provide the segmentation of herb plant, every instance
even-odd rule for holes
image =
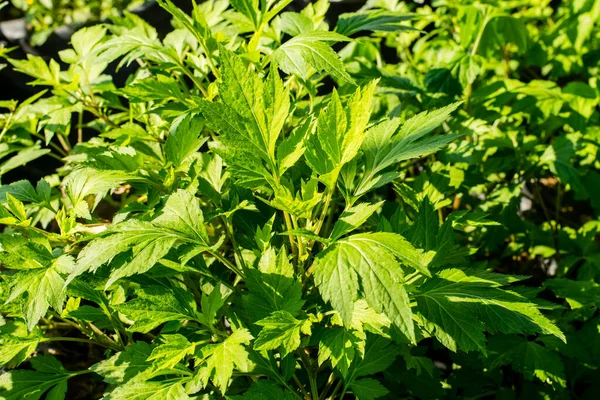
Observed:
[[[80,29],[72,38],[72,48],[60,52],[60,60],[12,59],[6,49],[0,56],[45,89],[25,102],[3,101],[0,176],[44,156],[61,164],[38,182],[21,180],[0,186],[0,273],[0,366],[0,399],[79,398],[133,399],[214,399],[589,398],[598,386],[598,247],[598,58],[600,1],[567,3],[553,9],[545,2],[481,4],[451,1],[413,9],[395,1],[371,1],[359,12],[340,15],[335,26],[327,23],[328,1],[316,1],[299,12],[285,11],[291,1],[219,0],[195,4],[189,16],[167,0],[158,1],[173,16],[174,31],[162,39],[139,17],[126,13],[107,24]],[[115,64],[135,72],[118,88],[106,69]],[[85,355],[77,362],[68,361],[72,350]]]
[[[16,8],[24,12],[27,26],[27,29],[31,32],[30,41],[33,46],[38,46],[44,44],[55,29],[65,26],[70,26],[74,27],[81,26],[100,20],[105,20],[111,16],[116,15],[123,10],[137,7],[143,4],[145,0],[95,0],[91,1],[75,0],[11,0],[12,5]]]

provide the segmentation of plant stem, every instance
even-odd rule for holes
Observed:
[[[335,185],[332,189],[328,189],[328,193],[326,197],[325,203],[318,221],[314,232],[318,235],[319,234],[324,221],[329,211],[330,204],[332,200],[335,189]],[[307,271],[304,280],[305,280],[313,273],[315,268],[316,268],[316,264],[313,264]],[[311,240],[307,247],[307,254],[311,252],[315,242],[314,240]]]
[[[235,265],[226,259],[216,251],[212,250],[208,250],[209,255],[210,254],[221,262],[227,267],[237,274],[238,275],[243,278],[244,277],[244,273]]]
[[[41,338],[41,342],[63,341],[70,342],[76,342],[96,345],[107,348],[114,348],[113,346],[107,343],[105,343],[94,341],[89,339],[69,337],[47,337],[42,339]]]
[[[0,142],[7,131],[12,121],[12,119],[14,114],[15,113],[11,112],[8,117],[4,126],[1,132],[0,133]]]
[[[64,150],[54,143],[53,142],[49,142],[49,146],[50,146],[55,150],[62,156],[65,157],[68,155]],[[31,132],[32,136],[36,137],[45,142],[45,138],[38,133],[36,132]]]
[[[477,36],[470,53],[471,57],[476,56],[481,40],[487,24],[491,19],[487,14],[483,21],[480,29]],[[465,109],[470,111],[471,104],[470,100],[472,92],[472,83],[469,83],[465,91]]]
[[[77,135],[77,143],[82,143],[83,141],[83,134],[82,130],[83,120],[83,113],[82,111],[78,113],[78,118]]]
[[[342,385],[342,380],[339,380],[332,393],[330,397],[329,395],[329,399],[334,399],[335,396],[340,389]]]
[[[298,260],[297,260],[299,267],[301,262],[301,260],[303,264],[303,258],[305,254],[304,249],[304,245],[301,237],[297,236],[298,254]],[[298,222],[296,218],[292,216],[292,224],[294,228],[295,229],[299,229],[299,227]]]
[[[255,51],[265,26],[265,22],[264,21],[259,24],[259,26],[252,37],[248,43],[248,51],[249,53]]]
[[[235,239],[233,230],[229,218],[222,216],[222,221],[224,225],[225,230],[228,237],[234,250],[236,262],[239,266],[239,269],[243,271],[246,267],[245,262]]]
[[[292,252],[296,255],[297,259],[299,259],[298,252],[298,250],[295,243],[293,234],[289,233],[288,235]],[[287,230],[289,231],[293,230],[293,227],[289,213],[285,211],[283,211],[284,218]]]
[[[208,98],[208,93],[206,90],[189,69],[187,69],[183,63],[178,63],[178,65],[182,71],[194,84],[201,92],[203,96]]]
[[[212,56],[208,49],[208,48],[204,40],[199,41],[199,42],[204,51],[206,55],[207,60],[212,73],[213,73],[214,77],[218,80],[220,79],[220,75],[219,72],[216,67],[212,58]]]
[[[328,381],[324,389],[321,394],[321,399],[325,399],[328,392],[331,387],[335,381],[335,373],[333,372],[329,375]]]
[[[486,26],[487,24],[491,19],[488,14],[486,15],[483,20],[482,24],[475,41],[472,48],[471,52],[471,56],[472,56],[476,55],[479,46]]]
[[[62,137],[62,135],[60,134],[56,134],[56,136],[61,145],[66,153],[68,154],[70,153],[72,149],[70,145],[66,139]]]
[[[294,373],[293,377],[294,381],[303,394],[305,399],[308,400],[312,399],[311,398],[309,394],[304,387],[304,386],[297,376]]]
[[[333,188],[328,190],[328,193],[320,216],[315,229],[315,234],[319,235],[321,229],[324,221],[328,213],[330,204],[332,200],[335,189],[335,185]]]
[[[98,328],[93,324],[93,323],[89,322],[87,324],[94,333],[113,345],[122,350],[125,348],[124,344],[119,345],[105,333]]]
[[[314,375],[314,369],[310,360],[304,350],[301,349],[297,351],[300,356],[302,362],[307,372],[307,375],[310,383],[312,399],[314,400],[318,400],[319,396],[316,378]]]

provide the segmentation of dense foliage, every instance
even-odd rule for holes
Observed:
[[[143,4],[146,0],[29,0],[10,0],[12,6],[24,13],[27,27],[31,34],[30,38],[31,44],[35,46],[43,44],[55,29],[65,26],[82,26],[91,22],[101,20],[105,20],[111,16],[118,15],[122,10],[127,9],[134,8]]]
[[[83,28],[72,37],[72,48],[59,53],[60,60],[11,59],[9,49],[0,49],[1,57],[45,90],[25,101],[2,101],[0,177],[42,158],[60,164],[37,182],[20,180],[0,186],[0,312],[0,399],[185,399],[500,398],[596,398],[600,383],[600,250],[598,244],[600,203],[599,122],[600,1],[580,0],[551,5],[547,0],[478,2],[446,1],[420,7],[391,0],[370,1],[360,12],[342,14],[333,24],[326,1],[311,2],[299,12],[285,11],[291,0],[217,0],[197,4],[189,16],[166,0],[158,3],[172,14],[174,31],[163,38],[139,17],[126,13],[107,24]],[[134,72],[118,88],[108,72],[116,65]]]

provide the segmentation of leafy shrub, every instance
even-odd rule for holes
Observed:
[[[12,5],[16,8],[24,12],[28,30],[31,32],[30,39],[31,44],[35,46],[41,45],[45,43],[52,32],[57,28],[64,26],[81,26],[94,21],[104,20],[119,13],[123,10],[137,7],[143,4],[145,0],[95,0],[91,1],[77,0],[11,0]]]
[[[77,398],[96,398],[101,391],[107,399],[266,398],[270,399],[479,398],[590,398],[597,392],[598,338],[598,162],[598,2],[565,3],[554,10],[544,3],[483,5],[454,2],[411,10],[403,2],[374,2],[358,13],[341,15],[334,28],[326,24],[327,1],[311,2],[300,13],[283,11],[290,1],[211,1],[196,5],[190,17],[166,0],[158,2],[173,15],[175,30],[161,41],[152,27],[132,14],[114,18],[113,24],[80,29],[60,57],[67,67],[35,57],[7,62],[51,90],[23,102],[6,102],[1,137],[5,160],[0,166],[2,174],[47,154],[61,161],[61,166],[37,183],[23,180],[1,186],[1,280],[0,363],[9,369],[0,376],[0,399]],[[112,64],[139,66],[119,89],[105,71]]]

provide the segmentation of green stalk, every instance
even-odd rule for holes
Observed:
[[[62,341],[69,342],[75,342],[95,345],[116,350],[121,350],[115,347],[108,343],[104,343],[95,341],[89,339],[69,337],[47,337],[40,340],[42,342]]]

